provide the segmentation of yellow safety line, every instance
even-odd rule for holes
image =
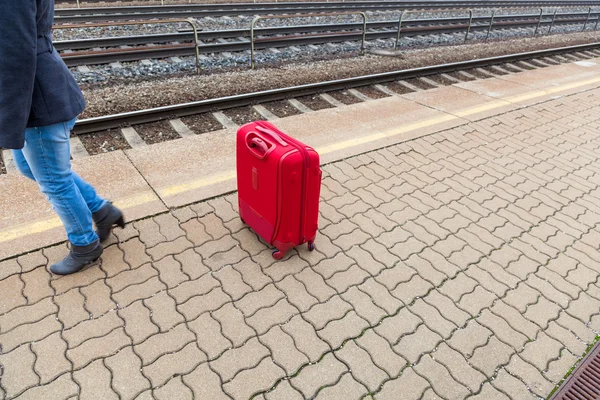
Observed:
[[[55,228],[62,227],[62,221],[57,217],[54,217],[38,221],[33,223],[25,224],[13,227],[0,231],[0,243],[18,239],[29,235],[41,233]],[[149,203],[153,201],[160,201],[153,192],[148,192],[128,197],[115,201],[114,204],[121,209],[125,209]]]
[[[584,80],[542,90],[537,90],[527,93],[498,99],[479,106],[467,108],[453,113],[431,118],[388,131],[348,140],[325,146],[316,149],[319,154],[323,155],[373,142],[379,140],[396,136],[467,116],[503,107],[510,104],[518,103],[548,95],[565,91],[600,82],[600,77]],[[162,198],[171,197],[189,191],[229,181],[236,178],[236,171],[228,171],[187,183],[159,189],[158,193]],[[61,220],[56,217],[3,230],[0,234],[0,243],[43,232],[62,226]],[[125,209],[160,200],[153,193],[148,192],[141,195],[132,196],[115,202],[118,207]]]

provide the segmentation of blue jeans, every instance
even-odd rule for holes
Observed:
[[[85,246],[93,243],[99,239],[93,228],[92,215],[108,202],[98,196],[94,188],[71,170],[70,153],[70,132],[75,124],[76,118],[70,121],[37,128],[27,128],[25,132],[25,145],[23,149],[12,151],[16,166],[20,173],[36,182],[60,218],[66,230],[69,241],[76,246]]]

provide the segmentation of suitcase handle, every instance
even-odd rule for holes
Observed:
[[[264,159],[270,152],[270,150],[266,143],[259,137],[254,137],[247,142],[247,146],[256,157],[260,159]]]
[[[259,125],[258,125],[254,127],[262,133],[266,134],[270,136],[278,143],[282,146],[288,146],[288,142],[287,144],[278,134],[271,130],[263,127]]]

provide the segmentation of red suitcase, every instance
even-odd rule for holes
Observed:
[[[309,250],[313,251],[318,225],[318,214],[321,180],[321,173],[319,156],[315,150],[280,131],[273,125],[265,121],[259,121],[246,124],[238,129],[236,146],[237,155],[236,160],[239,210],[242,221],[249,225],[263,239],[277,248],[273,252],[274,259],[281,259],[292,248],[307,242]]]

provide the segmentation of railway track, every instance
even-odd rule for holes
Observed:
[[[415,85],[404,83],[411,80],[422,80],[431,87],[435,87],[435,81],[450,83],[456,83],[462,79],[471,80],[480,77],[490,77],[530,69],[591,58],[600,56],[600,43],[587,44],[528,52],[403,70],[329,81],[243,94],[155,108],[79,120],[75,125],[74,133],[80,135],[133,125],[145,124],[200,114],[204,114],[259,104],[266,104],[309,96],[321,95],[337,91],[368,88],[387,95],[394,94],[392,90],[381,86],[382,84],[399,85],[410,91],[415,90]],[[358,97],[364,100],[369,96],[359,94]]]
[[[439,10],[488,8],[561,7],[595,7],[600,6],[600,1],[567,1],[561,0],[507,1],[502,0],[492,1],[476,1],[472,0],[454,1],[440,0],[426,1],[404,1],[392,0],[390,1],[359,1],[323,3],[319,2],[261,3],[214,4],[201,4],[149,6],[109,7],[87,8],[60,8],[55,10],[55,24],[100,22],[111,21],[187,18],[218,17],[246,15],[271,15],[305,13],[328,13],[335,12],[358,11],[413,10]]]
[[[83,65],[106,64],[114,62],[124,62],[155,58],[163,58],[196,55],[193,33],[178,33],[151,35],[101,38],[55,42],[55,46],[69,67]],[[258,38],[255,42],[255,49],[264,49],[362,40],[362,23],[345,23],[343,24],[311,25],[261,28],[254,31]],[[596,29],[600,18],[600,12],[592,13],[568,13],[542,16],[541,21],[538,14],[526,14],[495,17],[493,27],[497,30],[517,29],[537,27],[541,32],[547,32],[551,27],[578,24]],[[404,21],[401,32],[403,37],[413,37],[427,35],[460,33],[467,32],[489,32],[491,17],[474,17],[469,26],[469,18],[449,18],[410,20]],[[198,33],[199,44],[198,49],[201,54],[208,54],[247,51],[249,47],[250,29],[234,29],[230,30],[202,31]],[[397,38],[398,21],[367,22],[366,40]],[[131,48],[120,48],[120,46],[138,46]],[[95,48],[104,48],[104,50],[87,50]],[[143,46],[147,44],[155,44],[152,46]]]

